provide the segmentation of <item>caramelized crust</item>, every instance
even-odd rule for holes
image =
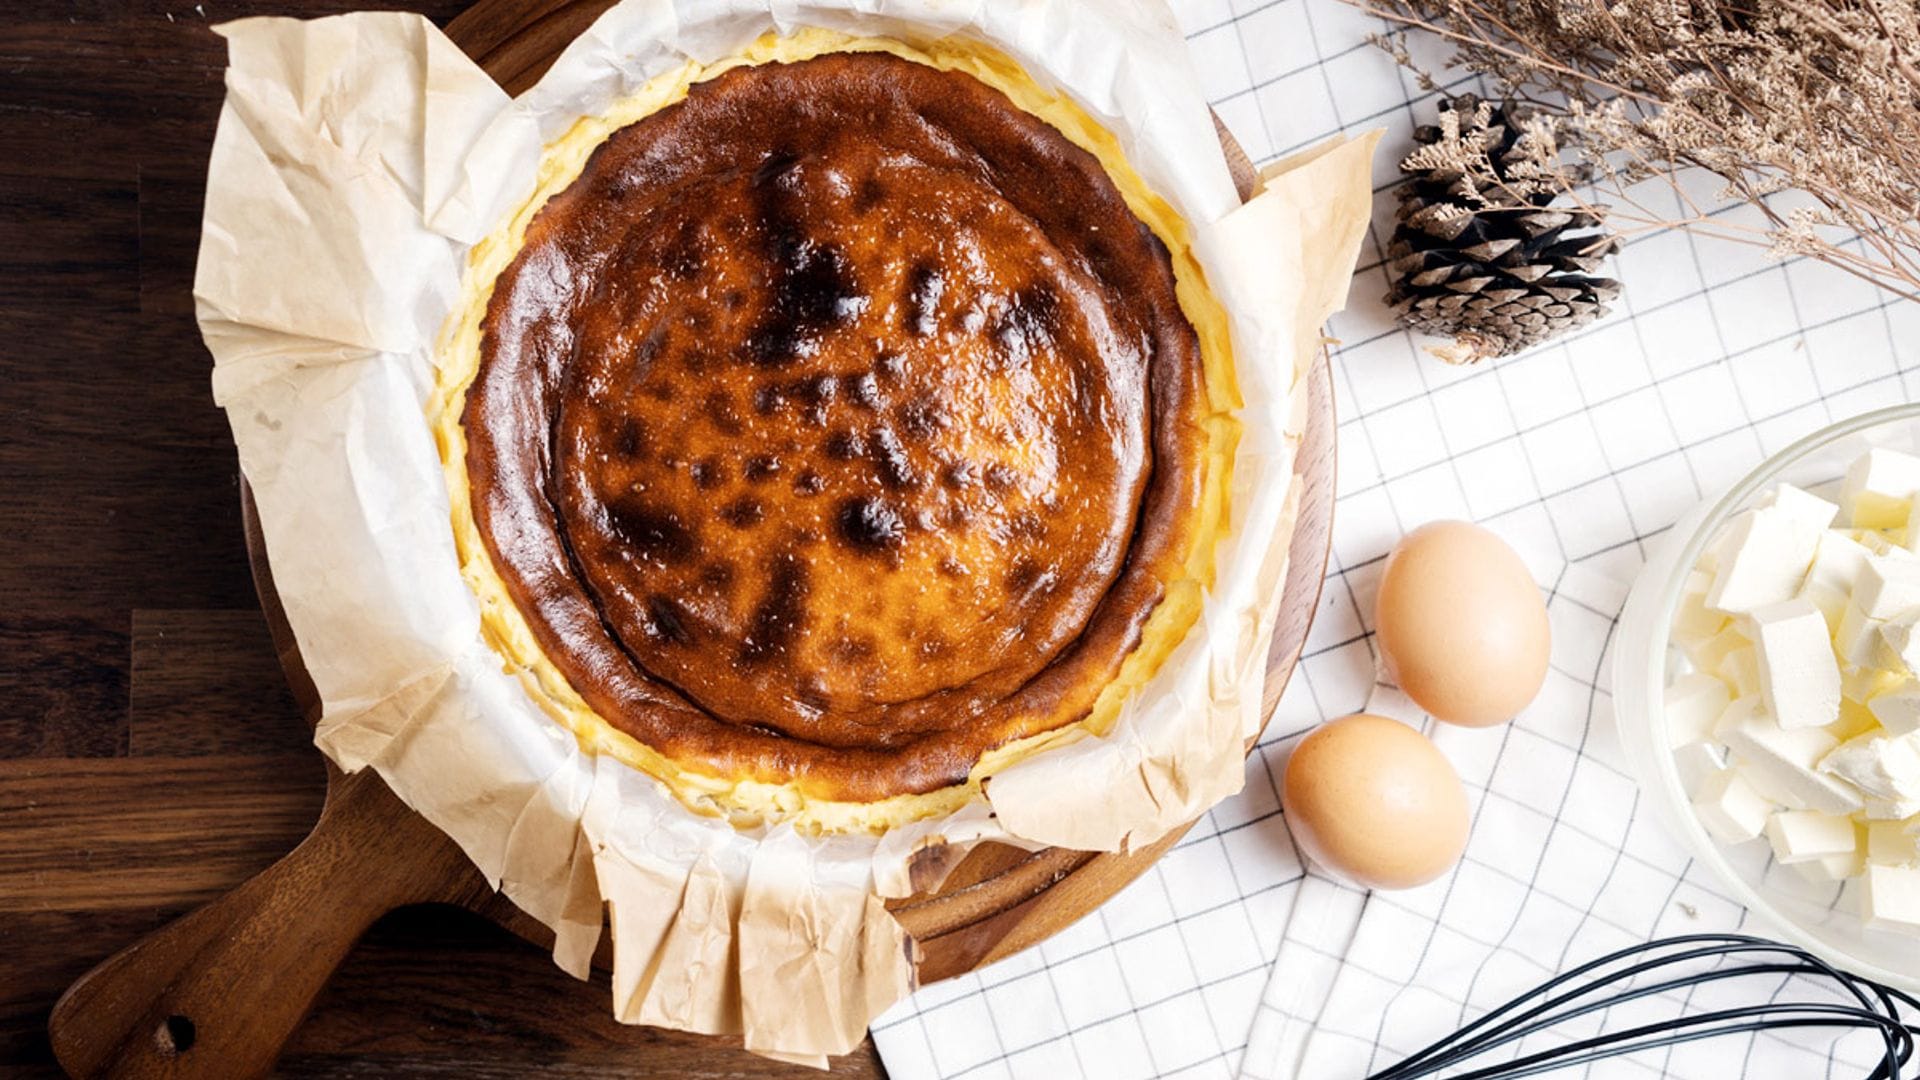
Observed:
[[[797,784],[812,797],[865,801],[957,784],[988,749],[1080,720],[1114,676],[1192,545],[1201,480],[1205,399],[1198,342],[1178,305],[1165,248],[1132,214],[1095,159],[979,81],[879,53],[845,53],[736,69],[693,87],[686,99],[616,132],[529,226],[524,247],[494,285],[463,419],[475,518],[495,565],[548,656],[599,715],[660,753],[704,773]]]

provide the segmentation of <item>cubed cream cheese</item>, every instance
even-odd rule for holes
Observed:
[[[1900,822],[1920,814],[1920,801],[1912,800],[1888,800],[1870,796],[1863,799],[1863,808],[1859,815],[1871,822]]]
[[[1908,688],[1880,694],[1869,699],[1866,704],[1869,711],[1889,733],[1899,736],[1909,735],[1920,730],[1920,689]]]
[[[1850,600],[1848,593],[1819,584],[1806,584],[1798,595],[1813,605],[1821,615],[1829,639],[1837,631]]]
[[[1755,505],[1760,508],[1778,510],[1786,514],[1805,532],[1817,542],[1819,534],[1827,530],[1838,517],[1840,506],[1789,483],[1779,483],[1757,500]]]
[[[1720,841],[1731,844],[1741,843],[1758,837],[1765,828],[1774,807],[1735,771],[1725,770],[1708,778],[1693,803],[1697,816],[1705,828]]]
[[[1735,694],[1742,696],[1759,695],[1762,688],[1760,662],[1756,648],[1752,646],[1745,646],[1728,652],[1714,672],[1731,686]]]
[[[1766,833],[1776,859],[1813,883],[1845,882],[1841,900],[1860,903],[1866,917],[1878,925],[1920,930],[1920,662],[1920,456],[1877,448],[1850,466],[1836,504],[1792,485],[1779,484],[1720,528],[1683,581],[1669,639],[1691,661],[1665,690],[1664,713],[1676,771],[1705,828],[1723,842],[1738,843]]]
[[[1842,742],[1857,736],[1876,731],[1881,725],[1865,705],[1843,697],[1840,709],[1839,718],[1825,729],[1832,736]]]
[[[1691,796],[1699,795],[1707,779],[1723,770],[1725,765],[1720,749],[1710,742],[1698,740],[1676,747],[1673,752],[1674,762],[1684,790]]]
[[[1748,635],[1755,641],[1758,680],[1764,705],[1783,728],[1823,727],[1838,720],[1841,697],[1841,675],[1824,617],[1810,601],[1802,597],[1761,607],[1751,613]]]
[[[1920,860],[1920,839],[1908,831],[1906,823],[1901,821],[1874,821],[1867,826],[1866,856],[1872,862],[1884,865],[1910,865]]]
[[[1882,532],[1878,530],[1853,530],[1850,535],[1873,555],[1901,559],[1912,559],[1916,554],[1904,545],[1904,530],[1897,530],[1892,533]]]
[[[1920,606],[1920,561],[1880,555],[1870,555],[1851,595],[1851,604],[1869,619],[1884,620],[1894,618]]]
[[[1867,860],[1863,848],[1856,851],[1828,856],[1815,860],[1809,865],[1819,866],[1830,880],[1838,881],[1855,877],[1863,871]]]
[[[1891,536],[1897,534],[1910,522],[1912,513],[1912,501],[1872,492],[1864,492],[1850,500],[1849,522],[1857,528],[1883,531]]]
[[[1787,506],[1768,506],[1748,511],[1739,518],[1726,543],[1720,548],[1714,582],[1705,600],[1707,607],[1732,614],[1742,614],[1764,605],[1794,597],[1812,562],[1822,530]]]
[[[1724,744],[1729,734],[1756,716],[1764,717],[1764,710],[1757,695],[1745,695],[1732,699],[1722,711],[1710,730],[1711,739]]]
[[[1890,804],[1920,804],[1920,735],[1891,736],[1871,733],[1851,739],[1835,748],[1819,761],[1818,770],[1848,782],[1865,796]]]
[[[1733,698],[1729,687],[1715,675],[1697,672],[1681,676],[1664,690],[1664,710],[1668,728],[1670,746],[1676,747],[1708,738]]]
[[[1881,696],[1899,691],[1906,687],[1908,680],[1903,674],[1874,668],[1853,668],[1843,667],[1842,686],[1843,700],[1850,700],[1864,705]]]
[[[1865,567],[1867,559],[1871,553],[1868,548],[1839,530],[1825,530],[1817,542],[1815,557],[1804,582],[1807,587],[1818,585],[1842,594],[1850,594]]]
[[[1783,810],[1772,815],[1766,827],[1766,832],[1777,862],[1789,864],[1840,854],[1850,855],[1858,848],[1855,827],[1851,818],[1812,811]]]
[[[1719,632],[1706,639],[1680,643],[1695,670],[1710,673],[1715,671],[1728,653],[1751,644],[1741,631],[1739,623],[1735,620],[1728,620]]]
[[[1762,712],[1754,712],[1735,723],[1717,725],[1716,732],[1732,756],[1732,767],[1745,776],[1757,791],[1773,796],[1775,801],[1794,809],[1810,809],[1838,815],[1850,814],[1863,808],[1861,796],[1850,784],[1832,775],[1819,772],[1815,766],[1838,745],[1831,735],[1818,728],[1784,729]]]
[[[1732,539],[1737,530],[1736,525],[1743,519],[1739,514],[1721,524],[1703,548],[1695,563],[1695,570],[1707,573],[1710,578],[1717,573],[1722,553],[1730,549]]]
[[[1675,640],[1684,643],[1708,640],[1724,628],[1728,618],[1724,613],[1706,607],[1705,598],[1712,585],[1713,576],[1704,570],[1696,569],[1690,572],[1685,582],[1674,620],[1672,633]]]
[[[1841,500],[1849,516],[1849,524],[1856,528],[1884,529],[1902,527],[1907,521],[1913,496],[1920,488],[1920,458],[1888,448],[1874,447],[1850,464],[1842,485]]]
[[[1878,632],[1887,652],[1893,656],[1906,671],[1920,673],[1920,608],[1916,608],[1888,620],[1880,626]]]
[[[1912,520],[1912,500],[1873,492],[1864,492],[1850,499],[1849,523],[1858,528],[1885,532],[1890,535],[1896,534]]]
[[[1863,872],[1861,896],[1862,916],[1870,925],[1906,931],[1920,930],[1920,870],[1906,867],[1888,866],[1869,861]]]
[[[1870,617],[1857,605],[1848,603],[1833,637],[1833,649],[1842,664],[1855,668],[1876,668],[1884,643],[1879,633],[1883,620]]]
[[[1854,877],[1864,868],[1865,858],[1857,851],[1852,853],[1843,853],[1790,864],[1790,868],[1805,880],[1815,885],[1826,886]]]

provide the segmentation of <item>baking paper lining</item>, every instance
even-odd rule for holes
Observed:
[[[605,916],[613,936],[613,1010],[620,1021],[742,1036],[749,1050],[817,1064],[858,1044],[869,1020],[913,987],[913,946],[881,901],[933,886],[955,859],[924,854],[986,840],[1116,851],[1151,842],[1240,788],[1244,740],[1258,729],[1265,662],[1299,491],[1293,467],[1303,417],[1301,387],[1326,315],[1339,306],[1367,216],[1370,139],[1331,146],[1271,170],[1251,203],[1240,207],[1178,32],[1160,4],[1110,3],[1096,16],[1075,0],[961,4],[930,0],[864,0],[845,6],[775,0],[627,1],[607,11],[528,93],[513,101],[423,17],[368,12],[307,22],[254,18],[219,28],[231,40],[226,101],[214,147],[195,292],[217,400],[228,412],[284,606],[324,705],[315,742],[344,769],[375,768],[401,798],[454,838],[492,883],[556,933],[555,962],[584,977]],[[476,601],[460,575],[439,459],[424,417],[437,335],[458,296],[466,250],[530,192],[542,145],[673,65],[731,55],[762,34],[811,27],[914,40],[968,34],[1016,58],[1038,82],[1067,92],[1119,137],[1133,167],[1186,218],[1213,291],[1230,312],[1243,427],[1231,478],[1232,520],[1199,621],[1105,736],[1084,736],[991,776],[983,802],[879,836],[805,837],[782,825],[749,833],[690,813],[648,775],[582,751],[572,734],[550,720],[481,637]]]

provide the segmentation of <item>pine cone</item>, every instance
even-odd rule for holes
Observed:
[[[1521,137],[1533,114],[1522,107],[1492,105],[1471,94],[1440,102],[1439,124],[1414,131],[1420,146],[1400,163],[1408,178],[1398,187],[1398,222],[1387,253],[1392,289],[1386,298],[1402,322],[1422,332],[1454,338],[1453,348],[1432,350],[1451,362],[1465,363],[1515,353],[1602,316],[1621,289],[1617,280],[1591,276],[1619,243],[1603,231],[1601,218],[1584,210],[1551,208],[1565,179],[1549,127],[1524,146]]]

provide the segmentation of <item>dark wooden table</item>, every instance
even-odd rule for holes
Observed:
[[[413,6],[443,24],[463,0],[395,4],[353,0],[8,0],[0,6],[0,1076],[54,1075],[44,1030],[48,1008],[67,985],[94,963],[264,867],[302,837],[319,809],[323,768],[283,684],[251,589],[242,545],[235,460],[225,420],[212,402],[190,294],[206,163],[222,93],[224,46],[209,24],[259,13],[312,17],[365,6]],[[324,995],[281,1062],[285,1074],[311,1076],[594,1076],[751,1077],[807,1075],[708,1040],[612,1023],[605,982],[574,983],[538,951],[479,920],[448,908],[406,910],[377,925]],[[881,1076],[871,1043],[836,1066],[835,1075]]]

